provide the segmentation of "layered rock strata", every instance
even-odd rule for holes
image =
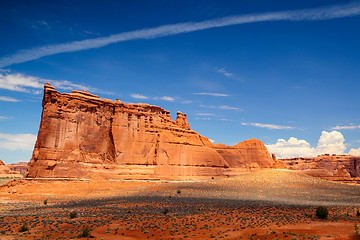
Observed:
[[[338,179],[344,178],[358,178],[360,175],[360,157],[349,155],[333,155],[326,154],[315,157],[302,157],[285,159],[281,159],[289,169],[294,170],[300,170],[305,172],[310,175],[318,177],[322,177]]]
[[[159,107],[147,104],[125,104],[118,99],[114,102],[83,91],[76,91],[61,94],[48,83],[44,85],[43,111],[38,136],[26,177],[57,178],[61,177],[72,178],[90,178],[99,177],[114,178],[127,176],[131,178],[155,178],[161,176],[208,176],[223,175],[225,169],[238,167],[253,168],[271,168],[275,162],[262,142],[255,139],[248,140],[233,146],[218,144],[214,145],[205,137],[190,129],[186,114],[178,112],[175,122],[171,119],[170,112]]]
[[[19,174],[19,172],[17,171],[12,170],[12,169],[1,160],[0,161],[0,175],[7,174]]]
[[[26,173],[28,169],[28,162],[20,162],[16,163],[8,164],[7,166],[13,171],[21,173]]]

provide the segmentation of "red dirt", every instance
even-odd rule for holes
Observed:
[[[205,181],[189,182],[104,181],[46,181],[20,180],[15,184],[14,182],[0,188],[0,239],[72,239],[81,233],[83,226],[87,225],[92,228],[91,235],[97,239],[243,239],[359,239],[359,235],[354,234],[354,224],[360,191],[358,186],[350,186],[343,184],[336,184],[291,173],[272,170],[253,173],[234,178],[209,179]],[[320,203],[329,209],[328,220],[318,220],[315,216],[315,209]],[[19,229],[24,223],[28,224],[30,230],[20,234]],[[313,197],[313,202],[304,201],[304,193]],[[77,211],[77,217],[71,220],[68,214],[72,211]],[[282,197],[289,202],[277,201]],[[318,191],[315,186],[321,187],[324,191]],[[315,190],[319,195],[312,195]],[[45,206],[44,199],[49,200]],[[291,189],[298,189],[297,193]],[[182,193],[177,193],[178,188]]]

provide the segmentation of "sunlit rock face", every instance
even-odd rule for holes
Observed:
[[[360,157],[349,155],[333,155],[325,154],[314,157],[303,157],[285,159],[281,159],[289,169],[294,170],[304,170],[308,171],[311,175],[319,177],[345,177],[343,178],[352,177],[360,177]]]
[[[45,84],[44,88],[43,109],[40,126],[36,143],[26,176],[30,177],[51,178],[95,178],[99,177],[112,178],[128,178],[132,179],[155,178],[171,176],[215,176],[224,175],[224,171],[230,168],[270,168],[275,164],[264,144],[260,140],[253,139],[245,141],[233,146],[228,146],[220,144],[212,144],[209,139],[190,129],[186,114],[178,112],[175,122],[171,119],[170,112],[159,107],[147,104],[126,104],[118,100],[114,102],[83,91],[76,91],[61,94],[49,84]]]

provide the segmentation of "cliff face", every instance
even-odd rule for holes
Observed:
[[[83,91],[76,91],[60,94],[50,84],[45,84],[44,88],[43,109],[39,132],[26,177],[112,177],[128,175],[134,178],[163,176],[222,175],[225,168],[233,167],[272,167],[274,161],[261,141],[254,139],[243,142],[231,147],[223,145],[220,147],[211,143],[207,138],[190,129],[185,113],[178,112],[176,121],[171,120],[169,112],[159,107],[146,104],[129,104],[121,103],[118,99],[114,102]]]
[[[353,156],[349,155],[327,155],[320,155],[316,157],[296,158],[285,159],[281,159],[289,169],[294,170],[306,170],[311,175],[321,177],[345,177],[343,178],[352,177],[360,177],[360,157]]]

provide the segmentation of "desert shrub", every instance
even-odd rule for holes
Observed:
[[[326,219],[328,215],[328,209],[326,207],[320,206],[316,209],[316,216],[320,219]]]
[[[181,194],[182,191],[179,189],[177,190],[177,194]]]
[[[47,205],[48,201],[46,198],[44,201],[44,205]]]
[[[25,222],[19,229],[19,232],[24,232],[29,231],[29,228]]]
[[[169,211],[170,210],[166,207],[165,206],[162,210],[162,213],[165,215],[167,215]]]
[[[76,211],[72,211],[69,213],[69,217],[72,219],[76,217],[77,215]]]
[[[83,226],[82,233],[81,232],[78,236],[78,238],[86,237],[90,237],[90,235],[92,230],[88,225],[84,225],[86,226]]]
[[[360,217],[360,211],[358,209],[356,215],[358,217]]]
[[[357,234],[359,234],[359,228],[356,222],[355,221],[354,227],[356,235]]]

